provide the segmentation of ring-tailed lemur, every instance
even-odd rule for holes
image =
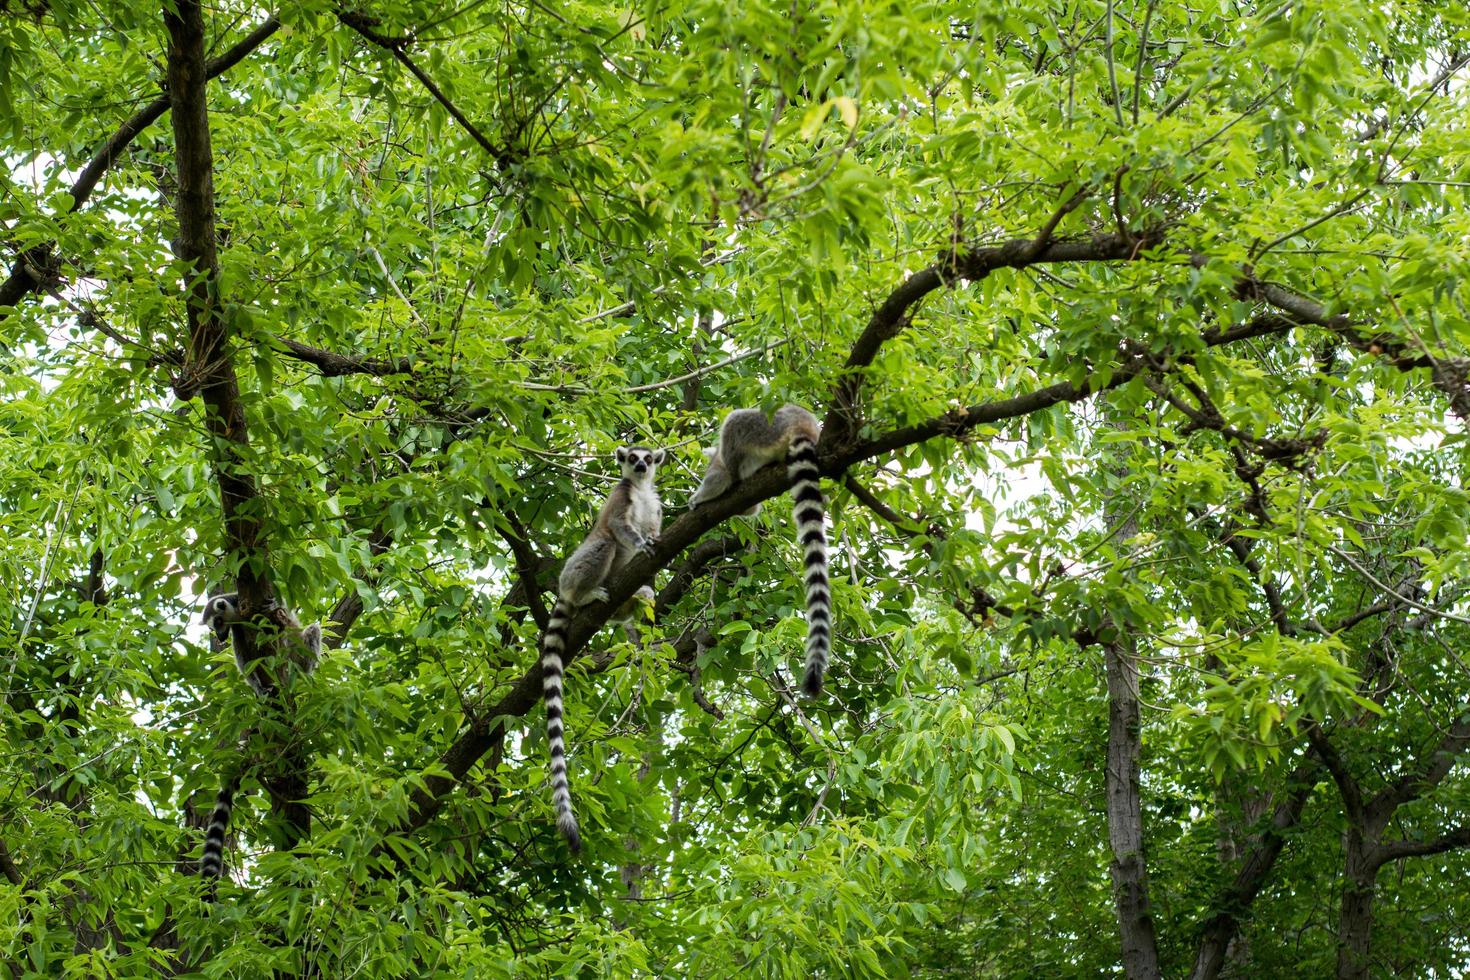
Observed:
[[[237,667],[247,682],[259,695],[266,696],[276,687],[271,680],[261,675],[259,660],[253,663],[245,659],[246,645],[239,641],[239,632],[245,628],[236,593],[212,595],[207,601],[202,616],[202,622],[213,631],[215,648],[220,650],[227,639],[232,639]],[[307,657],[298,661],[301,670],[305,673],[312,672],[319,658],[322,644],[322,634],[320,622],[303,628],[292,612],[273,602],[263,613],[265,618],[275,623],[282,635],[298,637]]]
[[[212,632],[213,648],[219,650],[228,638],[233,644],[237,668],[257,695],[268,696],[276,687],[262,675],[260,662],[247,662],[238,632],[246,628],[235,592],[208,597],[201,620]],[[223,851],[235,796],[242,778],[237,774],[223,780],[206,831],[205,841],[199,864],[200,876],[210,881],[207,891],[212,900],[216,883],[223,871]],[[320,622],[303,628],[293,614],[282,606],[272,604],[263,615],[282,629],[279,637],[294,637],[306,653],[296,659],[302,671],[307,674],[314,669],[321,655],[322,633]]]
[[[615,454],[623,476],[607,498],[589,535],[567,560],[559,578],[558,597],[551,611],[542,644],[542,667],[552,790],[557,824],[573,853],[580,851],[580,836],[572,805],[567,772],[563,715],[563,670],[568,625],[578,607],[609,598],[603,584],[638,553],[651,553],[661,530],[662,508],[655,484],[655,468],[664,461],[665,451],[637,446],[619,448]],[[618,616],[629,616],[638,599],[650,597],[652,590],[645,586],[618,611]]]
[[[820,488],[816,449],[821,425],[807,409],[788,403],[769,418],[760,409],[735,409],[724,420],[716,448],[707,451],[710,461],[702,483],[689,502],[692,508],[722,495],[737,481],[743,481],[770,463],[785,459],[791,483],[797,538],[804,551],[805,583],[808,629],[803,689],[809,696],[820,694],[831,647],[831,600],[824,518],[824,499]],[[759,512],[759,503],[745,513],[751,516]]]

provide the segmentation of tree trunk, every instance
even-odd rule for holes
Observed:
[[[1128,980],[1155,980],[1160,976],[1156,936],[1149,903],[1140,793],[1141,731],[1138,664],[1133,640],[1118,623],[1112,623],[1117,635],[1104,644],[1109,726],[1105,772],[1106,812],[1112,859],[1110,866],[1115,912],[1119,928],[1121,959]],[[1127,542],[1137,534],[1136,512],[1122,494],[1112,493],[1104,504],[1103,518],[1122,554],[1127,552]],[[1129,472],[1128,450],[1123,442],[1105,448],[1104,464],[1118,484],[1122,484]],[[1106,427],[1124,432],[1129,426],[1128,418],[1111,402],[1104,407]]]
[[[1340,980],[1366,980],[1369,976],[1370,947],[1376,872],[1376,866],[1372,863],[1363,836],[1356,827],[1350,827],[1345,839],[1344,881],[1340,908],[1337,975]]]
[[[1112,855],[1111,871],[1115,909],[1119,927],[1124,973],[1131,980],[1160,977],[1155,930],[1149,905],[1147,871],[1144,855],[1140,789],[1141,732],[1136,659],[1121,639],[1105,645],[1105,661],[1109,700],[1109,731],[1106,772],[1107,820]]]

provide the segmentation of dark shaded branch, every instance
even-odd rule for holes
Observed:
[[[549,613],[542,596],[538,580],[538,570],[544,563],[531,545],[525,528],[512,512],[506,511],[500,515],[501,520],[496,523],[496,529],[512,552],[520,582],[524,583],[523,598],[539,631],[545,632],[549,621]],[[490,506],[488,499],[482,506]]]
[[[352,626],[364,610],[364,602],[358,589],[354,587],[348,589],[338,600],[324,623],[324,644],[332,650],[342,646]],[[386,553],[393,541],[393,531],[380,527],[372,532],[369,538],[370,556],[377,558]],[[360,570],[357,577],[365,583],[371,585],[376,583],[379,574],[373,567]]]
[[[844,480],[844,486],[863,504],[898,531],[908,537],[913,537],[924,533],[914,522],[900,514],[887,505],[870,490],[849,474]]]
[[[1415,766],[1402,773],[1397,779],[1373,798],[1368,805],[1370,812],[1386,821],[1389,815],[1400,806],[1420,797],[1440,783],[1454,767],[1459,757],[1470,745],[1470,719],[1463,719],[1453,724],[1435,747]]]
[[[384,376],[413,373],[414,368],[410,359],[405,357],[391,360],[376,359],[354,355],[341,354],[305,344],[279,335],[272,335],[276,341],[283,345],[290,356],[315,366],[324,377],[336,377],[357,374]]]
[[[1328,634],[1334,634],[1348,629],[1370,618],[1398,608],[1401,604],[1390,601],[1383,601],[1367,607],[1345,617],[1341,620],[1327,628]]]
[[[1365,817],[1364,803],[1361,789],[1333,744],[1318,724],[1313,722],[1307,726],[1306,733],[1314,751],[1337,785],[1347,815],[1354,824],[1362,825]]]
[[[1251,556],[1252,542],[1236,533],[1235,529],[1227,527],[1222,529],[1220,536],[1221,541],[1261,587],[1272,621],[1283,636],[1295,636],[1296,630],[1289,618],[1279,591],[1274,582],[1265,576],[1259,563]],[[1197,520],[1203,517],[1204,512],[1198,508],[1189,508]]]
[[[230,328],[222,313],[212,170],[213,164],[206,89],[208,75],[204,58],[205,26],[200,0],[166,0],[162,16],[169,38],[167,66],[178,185],[174,203],[179,225],[174,251],[186,269],[185,294],[189,336],[175,392],[186,401],[197,393],[203,400],[229,551],[240,559],[236,581],[241,613],[247,620],[266,621],[271,630],[239,629],[232,634],[237,658],[246,665],[277,651],[300,658],[304,653],[296,640],[290,613],[278,606],[269,576],[269,556],[256,480],[245,464],[249,436],[239,386],[230,354]],[[310,834],[311,814],[305,803],[308,767],[302,746],[280,745],[279,776],[270,782],[272,807],[284,826],[283,844],[290,848]]]
[[[179,229],[174,251],[192,272],[186,280],[186,307],[189,332],[180,397],[192,397],[196,388],[205,403],[206,427],[214,444],[215,464],[230,551],[251,559],[241,564],[238,581],[242,612],[249,616],[266,607],[273,594],[262,570],[265,565],[265,542],[259,508],[252,505],[258,496],[255,480],[241,462],[249,439],[237,378],[228,352],[229,326],[222,317],[212,174],[212,148],[207,111],[203,16],[199,3],[184,1],[174,11],[171,4],[165,7],[164,22],[169,33],[168,76],[175,139],[178,188],[175,200]],[[250,660],[259,656],[259,650],[246,650]]]
[[[1216,898],[1213,904],[1216,910],[1202,925],[1195,963],[1189,980],[1212,980],[1221,972],[1229,945],[1238,932],[1241,920],[1263,887],[1284,847],[1289,833],[1298,823],[1315,786],[1320,767],[1314,753],[1310,752],[1288,778],[1285,798],[1273,811],[1271,819],[1258,839],[1244,856],[1233,879]]]
[[[1301,322],[1323,327],[1341,336],[1357,349],[1378,356],[1400,371],[1428,368],[1433,383],[1449,400],[1451,408],[1460,418],[1470,420],[1470,359],[1434,356],[1420,343],[1405,343],[1386,333],[1367,335],[1361,329],[1362,325],[1345,314],[1329,314],[1322,304],[1275,284],[1247,278],[1237,286],[1241,296],[1259,299],[1287,313]]]
[[[24,880],[13,860],[4,839],[0,839],[0,870],[11,884],[18,888],[24,885]]]
[[[871,364],[884,343],[902,331],[910,321],[912,308],[929,293],[956,280],[977,280],[1000,268],[1017,268],[1046,263],[1130,260],[1159,243],[1149,237],[1106,235],[1083,241],[1051,242],[1047,238],[1020,239],[951,256],[910,276],[879,305],[853,346],[844,366],[844,372],[834,391],[824,424],[823,441],[840,443],[848,440],[857,429],[856,399],[862,383],[861,370]]]
[[[474,140],[503,167],[514,162],[512,154],[504,148],[493,145],[454,103],[444,94],[427,74],[408,56],[407,49],[413,42],[412,37],[390,37],[374,30],[378,20],[370,15],[349,11],[338,12],[339,20],[371,43],[386,50],[415,76],[429,93]]]
[[[722,710],[709,701],[702,688],[701,672],[697,662],[700,651],[714,645],[718,640],[706,629],[699,627],[687,632],[674,643],[675,657],[671,665],[689,676],[690,690],[691,696],[697,706],[718,720],[724,721],[725,715]]]
[[[1219,433],[1226,438],[1250,447],[1265,460],[1292,460],[1314,449],[1320,449],[1325,442],[1327,432],[1321,429],[1310,439],[1280,439],[1268,437],[1257,437],[1227,424],[1217,407],[1200,390],[1201,406],[1196,408],[1177,395],[1162,381],[1156,379],[1148,381],[1149,388],[1188,418],[1190,422],[1185,431],[1193,429],[1208,429]]]
[[[1374,855],[1373,864],[1375,868],[1390,861],[1412,857],[1427,856],[1461,848],[1470,847],[1470,825],[1465,825],[1431,840],[1419,841],[1396,840],[1381,844]]]
[[[713,562],[739,551],[743,547],[739,537],[728,536],[701,542],[691,548],[681,563],[674,569],[667,583],[658,593],[654,607],[656,615],[661,615],[669,610],[688,592],[696,578]]]
[[[1081,385],[1062,382],[1012,397],[952,411],[917,424],[888,432],[869,440],[833,447],[828,455],[835,470],[840,471],[858,460],[887,453],[940,436],[957,436],[979,425],[1020,417],[1057,405],[1082,401],[1104,391],[1122,386],[1150,369],[1152,358],[1134,354],[1123,356],[1122,362],[1105,382],[1084,381]],[[1215,347],[1241,340],[1284,332],[1296,325],[1290,320],[1279,316],[1267,314],[1227,329],[1205,331],[1201,338],[1206,346]]]
[[[72,201],[69,210],[73,213],[85,204],[103,175],[139,133],[161,117],[171,106],[170,96],[163,96],[151,102],[138,111],[107,139],[81,171],[69,190]],[[13,306],[25,295],[55,280],[57,262],[53,254],[54,242],[31,247],[17,259],[7,280],[0,286],[0,321],[7,315],[4,307]],[[218,58],[213,59],[204,66],[204,77],[210,80],[232,67],[257,48],[280,28],[280,22],[273,14]]]

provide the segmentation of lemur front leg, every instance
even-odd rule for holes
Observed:
[[[630,553],[652,554],[658,539],[656,534],[646,535],[632,522],[630,512],[625,512],[623,516],[610,522],[610,530],[621,547]]]

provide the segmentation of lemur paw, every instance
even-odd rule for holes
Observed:
[[[601,586],[586,593],[585,603],[588,604],[595,602],[600,602],[607,601],[609,597],[607,590]]]
[[[646,555],[652,555],[656,548],[658,541],[657,537],[650,537],[645,539],[639,546],[639,551]]]

